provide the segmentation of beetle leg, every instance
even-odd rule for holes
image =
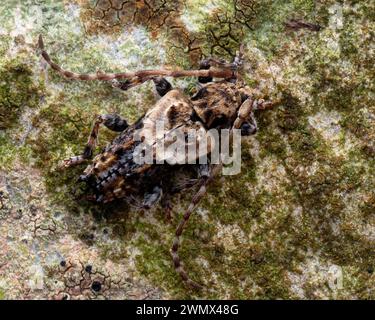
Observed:
[[[165,218],[169,223],[172,219],[172,206],[171,199],[169,195],[164,195],[161,199],[161,205],[165,213]]]
[[[67,168],[73,166],[78,165],[86,161],[88,159],[82,155],[77,155],[79,156],[75,156],[71,157],[68,159],[63,160],[62,164],[59,166],[62,168]]]
[[[200,70],[207,70],[211,68],[211,66],[210,59],[205,59],[201,61],[199,67]],[[198,79],[199,83],[206,83],[214,81],[212,77],[207,77],[199,76]]]
[[[253,101],[253,110],[264,110],[271,107],[275,105],[275,102],[273,101],[269,101],[262,99],[258,99]]]
[[[249,116],[247,121],[242,124],[240,128],[241,130],[241,136],[248,136],[252,135],[256,133],[258,129],[257,123],[253,112],[251,112]]]
[[[120,81],[116,79],[114,79],[110,81],[110,83],[113,88],[117,88],[124,91],[128,90],[130,88],[130,84],[131,85],[129,80],[126,80]]]
[[[96,145],[100,126],[103,124],[109,129],[113,131],[121,131],[125,130],[128,126],[127,121],[116,114],[107,114],[105,115],[98,115],[95,120],[93,127],[89,136],[88,141],[86,145],[82,154],[78,156],[74,156],[68,159],[63,160],[62,167],[65,168],[80,164],[87,160],[91,158]]]
[[[229,69],[236,71],[242,66],[243,62],[243,58],[244,54],[243,53],[244,47],[245,46],[241,45],[239,50],[234,58],[233,62],[228,62],[222,59],[212,58],[212,57],[202,60],[200,63],[199,69],[202,70],[207,70],[211,68],[211,66],[215,66],[220,68]],[[205,83],[212,82],[214,78],[210,77],[198,77],[198,81],[201,83]],[[231,78],[225,79],[232,82],[234,82],[237,80],[237,76],[235,75]]]
[[[123,80],[121,80],[113,79],[108,82],[110,82],[112,87],[117,88],[121,90],[126,91],[131,88],[143,83],[144,82],[152,79],[152,77],[146,76],[144,77],[134,77],[129,79]]]
[[[230,69],[234,71],[237,70],[237,69],[239,65],[235,62],[231,63],[221,59],[212,58],[208,58],[203,60],[200,62],[199,70],[207,70],[214,66],[225,69]],[[197,78],[200,83],[205,83],[212,82],[214,78],[210,77],[204,77],[202,76]],[[236,78],[229,78],[226,80],[231,81]]]
[[[128,124],[126,120],[120,116],[116,114],[105,114],[107,115],[103,115],[99,116],[103,119],[103,124],[109,129],[116,132],[121,132],[125,130],[128,126]]]
[[[198,176],[198,178],[192,178],[185,180],[182,182],[178,184],[174,185],[170,191],[171,194],[179,193],[186,190],[190,189],[195,186],[200,182],[202,178],[206,178],[209,177],[210,173],[210,166],[206,164],[202,164],[197,166]],[[164,195],[162,199],[162,205],[165,210],[167,220],[171,220],[171,209],[170,199],[168,195]]]
[[[147,210],[154,206],[155,204],[159,202],[162,196],[162,188],[158,186],[155,186],[152,191],[151,193],[146,193],[142,204],[142,208]]]
[[[171,193],[178,193],[184,190],[190,189],[192,187],[198,183],[198,179],[194,178],[195,179],[188,179],[184,181],[173,186],[172,190],[171,188]]]
[[[233,129],[241,129],[241,135],[250,135],[256,133],[257,129],[257,124],[254,115],[254,110],[263,110],[268,108],[274,105],[274,102],[263,100],[265,99],[253,99],[250,97],[244,101],[240,107],[238,112],[237,117],[233,125]]]
[[[211,175],[211,165],[209,164],[202,164],[198,165],[198,178],[201,179],[208,179]]]
[[[172,85],[166,79],[162,77],[155,77],[152,79],[155,85],[156,89],[156,90],[161,97],[162,97],[168,92],[172,89]]]
[[[152,79],[155,85],[156,89],[156,90],[161,97],[163,96],[172,89],[172,85],[165,78],[161,77],[146,77],[141,80],[150,80]],[[140,79],[134,78],[136,79],[129,79],[121,81],[114,79],[110,81],[112,86],[112,87],[120,89],[124,91],[125,91],[132,87],[139,84],[140,83]]]

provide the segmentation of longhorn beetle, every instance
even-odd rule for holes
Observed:
[[[62,166],[66,168],[92,160],[79,178],[80,182],[85,182],[92,193],[90,199],[98,203],[106,203],[120,198],[143,209],[149,209],[161,201],[167,213],[169,210],[168,199],[171,195],[193,187],[197,190],[177,227],[171,253],[175,270],[187,285],[197,290],[203,286],[190,279],[181,262],[178,253],[182,233],[193,211],[206,192],[206,187],[219,171],[221,164],[139,164],[134,161],[134,150],[140,142],[135,140],[133,136],[136,130],[153,130],[157,120],[163,120],[166,124],[162,139],[167,139],[168,135],[177,127],[181,129],[187,134],[187,129],[194,128],[203,130],[218,129],[239,129],[244,136],[253,134],[257,131],[254,110],[265,109],[271,106],[272,102],[256,98],[255,91],[246,86],[240,78],[239,71],[243,63],[243,45],[232,62],[229,63],[221,59],[208,58],[201,62],[199,70],[143,70],[134,72],[112,73],[79,74],[64,70],[52,60],[44,48],[43,38],[39,36],[38,46],[40,54],[53,69],[68,79],[81,80],[98,80],[109,81],[115,87],[125,90],[148,81],[153,81],[161,98],[146,114],[133,124],[129,125],[126,120],[116,114],[108,114],[96,116],[88,141],[82,153],[63,161]],[[191,98],[178,89],[173,87],[164,77],[197,77],[201,87]],[[101,125],[120,134],[97,155],[93,157],[99,130]],[[186,179],[186,170],[196,178]]]

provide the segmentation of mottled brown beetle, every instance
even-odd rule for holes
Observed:
[[[171,251],[174,267],[186,284],[194,288],[201,288],[201,286],[189,278],[180,261],[178,251],[180,244],[180,237],[191,214],[206,191],[207,185],[213,178],[221,166],[208,164],[182,165],[157,164],[139,165],[133,161],[133,151],[139,142],[133,140],[133,134],[137,129],[150,130],[157,119],[162,119],[166,121],[165,136],[176,127],[184,128],[225,129],[240,129],[242,135],[250,135],[255,133],[257,128],[254,116],[254,110],[267,108],[273,104],[262,99],[256,99],[253,91],[240,81],[238,71],[243,61],[243,46],[232,63],[210,58],[202,61],[199,70],[149,70],[112,74],[99,72],[95,74],[78,74],[64,70],[51,60],[44,48],[42,37],[40,35],[38,46],[43,59],[55,70],[67,78],[79,80],[98,80],[111,81],[113,86],[125,90],[149,80],[153,81],[161,98],[148,112],[132,125],[128,125],[127,121],[115,114],[100,115],[96,117],[87,145],[81,155],[63,161],[63,168],[81,163],[92,158],[97,139],[99,128],[102,124],[112,130],[120,133],[102,152],[94,157],[91,164],[86,168],[79,180],[85,182],[92,191],[92,200],[99,203],[105,203],[118,199],[123,199],[145,209],[151,208],[161,200],[162,204],[168,204],[167,200],[170,195],[195,186],[197,191],[178,226]],[[163,77],[192,77],[198,77],[201,87],[194,96],[188,97],[181,90],[172,88],[171,84]],[[196,178],[187,179],[179,184],[183,170],[196,173]],[[224,79],[219,81],[213,81],[213,77]],[[125,79],[122,83],[117,79]]]

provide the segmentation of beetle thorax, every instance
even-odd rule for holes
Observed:
[[[235,84],[224,82],[220,82],[218,83],[212,83],[200,89],[195,96],[192,97],[193,106],[195,111],[201,120],[208,129],[215,128],[230,128],[236,117],[237,111],[242,101],[240,92]]]

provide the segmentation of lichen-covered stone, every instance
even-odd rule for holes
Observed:
[[[243,0],[135,1],[36,1],[28,0],[20,2],[6,2],[0,9],[0,167],[0,299],[23,298],[200,298],[267,299],[375,299],[375,275],[375,113],[373,57],[374,53],[374,6],[372,2],[348,0],[319,2],[315,1]],[[193,292],[186,288],[175,273],[170,259],[169,250],[181,212],[188,204],[192,195],[186,194],[174,198],[174,220],[166,223],[161,208],[143,214],[124,204],[94,205],[80,199],[75,181],[84,167],[62,171],[57,168],[58,162],[82,151],[95,114],[116,112],[133,122],[155,103],[157,97],[150,83],[125,92],[115,90],[108,83],[71,81],[64,79],[46,67],[37,54],[36,42],[38,34],[43,34],[47,48],[53,58],[66,68],[77,72],[118,71],[169,66],[186,68],[196,66],[200,58],[212,54],[229,60],[241,43],[245,44],[244,80],[267,97],[281,101],[276,108],[256,114],[260,129],[257,135],[244,139],[242,146],[242,171],[238,176],[218,178],[193,216],[183,237],[181,257],[193,278],[207,287],[201,292]],[[284,24],[292,19],[305,21],[321,27],[319,31],[289,28]],[[173,80],[173,84],[189,92],[195,91],[195,79]],[[99,148],[115,136],[103,128]]]

